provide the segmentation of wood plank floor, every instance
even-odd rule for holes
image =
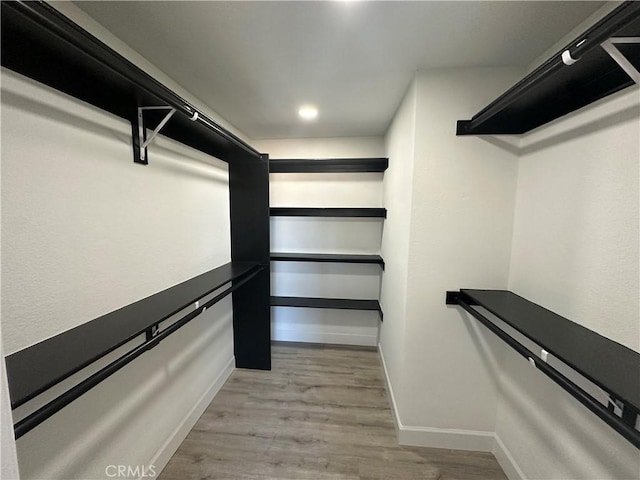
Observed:
[[[272,371],[236,370],[228,380],[160,475],[159,480],[258,479],[289,479],[293,480],[318,479],[396,479],[400,480],[429,479],[507,479],[494,457],[487,453],[398,446],[378,356],[375,350],[327,346],[313,346],[277,344],[272,348]]]

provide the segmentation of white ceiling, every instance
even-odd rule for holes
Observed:
[[[118,2],[77,2],[78,6],[251,138],[277,138],[381,135],[385,132],[416,70],[432,68],[467,66],[526,66],[601,6],[603,2],[522,2],[457,2],[350,2],[338,1],[316,2]],[[296,112],[303,102],[316,105],[321,113],[314,122],[302,122]]]

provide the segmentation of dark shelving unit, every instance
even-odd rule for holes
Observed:
[[[385,208],[335,208],[313,207],[270,207],[270,213],[271,217],[278,216],[309,217],[340,217],[363,218],[386,218],[387,213]]]
[[[347,299],[325,298],[303,297],[271,296],[271,306],[276,307],[322,308],[323,309],[358,310],[377,311],[382,319],[383,317],[382,311],[378,300]]]
[[[280,159],[270,160],[270,173],[312,173],[383,172],[388,168],[388,158],[333,158],[329,159]],[[383,314],[378,300],[366,300],[323,298],[297,297],[271,296],[271,306],[312,308],[364,310],[377,311],[382,321]],[[385,208],[347,208],[303,207],[272,207],[269,214],[273,217],[289,216],[293,217],[386,218],[387,213]],[[380,255],[299,253],[291,253],[271,252],[271,261],[306,262],[323,262],[361,264],[379,264],[384,271],[384,261]]]
[[[379,264],[384,270],[384,261],[380,255],[352,254],[328,254],[306,253],[293,253],[271,252],[271,261],[311,262],[340,263],[371,264]]]
[[[640,354],[628,348],[509,291],[499,290],[474,290],[464,289],[459,292],[447,292],[447,304],[462,307],[543,372],[637,447],[640,448],[640,432],[634,428],[640,411]],[[508,334],[474,307],[482,307],[573,369],[608,393],[611,401],[608,407],[603,405],[570,380],[548,364],[542,356],[533,353]],[[614,412],[616,408],[621,410],[620,416]]]
[[[343,173],[358,172],[362,173],[367,172],[384,172],[388,167],[388,158],[333,158],[331,159],[271,159],[269,168],[271,173]]]
[[[624,3],[580,36],[469,120],[457,121],[457,135],[523,134],[634,84],[631,78],[601,46],[602,42],[614,37],[640,37],[640,2],[629,1]],[[640,69],[640,44],[616,44],[618,49],[636,69]],[[564,63],[562,56],[565,51],[578,61],[570,65]]]

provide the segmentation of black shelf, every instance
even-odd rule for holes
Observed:
[[[385,208],[322,208],[312,207],[308,208],[304,207],[270,207],[270,214],[272,217],[277,216],[315,217],[337,217],[386,218],[387,213]]]
[[[380,255],[352,254],[327,254],[305,253],[293,253],[271,252],[270,257],[271,261],[313,262],[336,263],[374,264],[379,264],[384,270],[384,261]]]
[[[129,341],[203,297],[230,282],[239,282],[258,273],[264,268],[257,263],[243,262],[232,262],[200,275],[57,335],[6,357],[6,364],[12,408],[15,408]]]
[[[522,134],[632,85],[633,81],[599,44],[612,37],[640,37],[640,2],[626,2],[580,36],[469,120],[457,122],[457,135]],[[618,44],[617,47],[636,68],[640,70],[640,44]],[[561,55],[567,49],[573,59],[580,59],[574,65],[565,65]]]
[[[325,173],[334,172],[338,173],[361,172],[384,172],[388,167],[388,158],[334,158],[332,159],[271,159],[269,166],[270,173]]]
[[[259,153],[245,142],[212,120],[192,105],[50,6],[43,2],[1,2],[1,65],[129,121],[137,122],[137,107],[167,105],[176,109],[176,113],[162,129],[162,134],[184,144],[230,163],[239,157],[259,159]],[[166,112],[159,114],[152,111],[145,114],[148,128],[155,128]],[[196,112],[199,117],[194,121],[190,121]]]
[[[523,355],[529,358],[536,366],[633,443],[640,448],[640,432],[634,429],[636,415],[640,414],[640,354],[511,292],[502,290],[474,290],[464,289],[459,292],[447,292],[447,304],[460,305]],[[558,359],[607,392],[616,400],[624,404],[623,417],[618,417],[603,406],[536,355],[531,352],[477,311],[473,306],[484,308]]]
[[[383,314],[378,300],[347,299],[325,298],[302,297],[271,296],[271,307],[291,307],[310,308],[333,309],[359,310],[372,311],[377,311],[382,319]]]

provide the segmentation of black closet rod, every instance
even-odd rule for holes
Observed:
[[[205,126],[210,130],[248,152],[254,156],[260,156],[259,152],[237,136],[208,117],[180,96],[162,84],[108,46],[90,34],[45,2],[39,0],[30,2],[20,1],[2,2],[4,7],[9,7],[26,16],[39,25],[49,30],[87,55],[150,94],[157,97],[172,107]],[[28,50],[28,43],[24,48]]]
[[[466,129],[472,129],[483,123],[512,103],[525,91],[548,76],[552,75],[562,68],[571,68],[571,66],[564,63],[562,59],[562,53],[568,51],[572,59],[577,61],[589,51],[595,48],[601,48],[602,43],[612,37],[621,29],[637,18],[640,14],[640,2],[632,1],[627,1],[594,25],[555,55],[549,59],[506,92],[473,117]]]
[[[579,387],[565,376],[550,366],[531,351],[504,331],[458,296],[455,303],[460,306],[478,320],[517,352],[534,364],[536,368],[548,376],[561,387],[615,430],[636,447],[640,449],[640,432],[628,424],[602,404]]]
[[[19,421],[14,426],[15,439],[18,439],[36,427],[110,376],[147,351],[156,346],[163,340],[188,323],[209,308],[256,276],[264,268],[260,268],[241,280],[233,282],[231,286],[205,303],[199,308],[190,313],[161,331],[157,331],[156,334],[141,344],[104,367],[73,387]]]

